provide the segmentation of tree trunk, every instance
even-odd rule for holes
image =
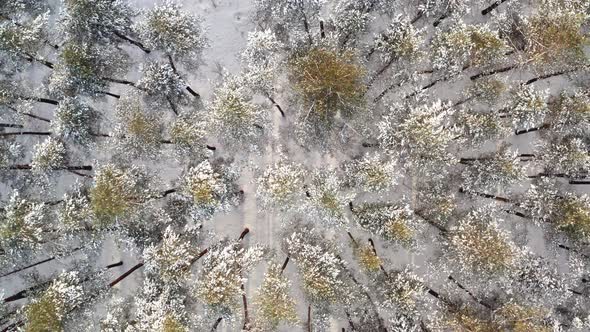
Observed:
[[[136,83],[126,80],[118,79],[107,77],[103,77],[102,79],[109,82],[114,83],[120,84],[127,85],[134,87],[137,87]]]
[[[281,274],[283,273],[287,266],[289,262],[290,258],[291,257],[287,256],[281,267]]]
[[[24,51],[23,56],[27,61],[32,62],[37,62],[49,68],[50,69],[54,69],[54,65],[52,62],[42,59],[40,59],[32,55],[25,52]]]
[[[90,171],[92,170],[92,166],[88,165],[84,165],[82,166],[67,166],[55,169],[53,170],[65,170],[70,171],[83,170]],[[18,165],[13,165],[9,166],[9,169],[18,170],[28,170],[32,169],[32,166],[28,164],[16,164]]]
[[[269,95],[267,95],[267,97],[272,104],[278,109],[282,117],[286,117],[285,114],[285,113],[280,105]]]
[[[243,240],[245,236],[249,233],[249,228],[245,228],[241,234],[240,235],[238,240]]]
[[[173,102],[170,98],[171,97],[166,97],[167,100],[171,108],[175,115],[178,115],[179,114],[175,104]]]
[[[499,196],[483,193],[472,191],[467,191],[462,188],[459,188],[459,192],[462,193],[468,193],[482,197],[487,198],[493,199],[502,202],[507,203],[511,202],[511,200],[507,198]]]
[[[218,327],[222,320],[222,317],[219,317],[215,322],[213,326],[212,327],[211,332],[212,332],[216,331]]]
[[[126,41],[133,45],[134,45],[140,48],[144,52],[149,54],[152,51],[148,49],[140,42],[135,40],[134,40],[126,36],[118,31],[114,30],[113,33],[118,37],[121,39]]]
[[[518,67],[518,65],[511,65],[509,66],[490,71],[486,72],[481,72],[483,73],[476,74],[470,77],[470,80],[476,80],[485,77],[500,73],[503,73],[509,71]]]
[[[572,69],[570,70],[566,70],[548,74],[538,76],[534,78],[530,79],[526,82],[523,84],[528,85],[529,85],[538,81],[541,80],[558,76],[565,74],[574,72],[578,70],[579,69]]]
[[[470,291],[466,288],[460,283],[450,275],[449,274],[448,279],[451,281],[461,289],[463,290],[472,298],[478,303],[486,308],[491,310],[492,308],[490,305],[480,300]]]
[[[111,93],[106,91],[102,91],[98,90],[100,91],[95,91],[95,93],[103,94],[109,96],[113,97],[117,99],[120,99],[121,96],[117,94]]]
[[[19,96],[18,96],[16,97],[24,100],[33,101],[37,102],[42,103],[53,105],[57,105],[60,103],[57,101],[52,99],[40,97]]]
[[[550,124],[545,123],[538,127],[529,128],[527,129],[517,130],[515,131],[515,135],[520,135],[529,133],[541,130],[550,128]]]
[[[49,280],[40,284],[30,287],[5,298],[4,303],[17,301],[18,300],[26,298],[31,294],[35,293],[35,292],[44,288],[53,282],[53,280]],[[122,261],[117,263],[107,265],[106,268],[109,269],[113,267],[123,265]],[[89,277],[85,278],[87,279],[81,281],[83,282],[89,279]]]
[[[353,242],[354,246],[358,246],[358,244],[356,240],[348,230],[347,233],[347,234],[351,240]]]
[[[117,278],[110,283],[109,282],[109,287],[112,288],[134,272],[135,271],[140,268],[144,265],[144,262],[140,262],[127,271]]]
[[[436,27],[442,23],[442,21],[446,19],[449,15],[449,13],[445,13],[447,14],[444,14],[438,18],[438,19],[433,22],[433,26]]]
[[[49,136],[53,134],[50,132],[44,132],[26,131],[22,131],[20,132],[8,132],[0,133],[0,136],[19,136],[24,135],[43,136]]]
[[[23,126],[18,124],[12,124],[0,123],[0,128],[23,128]]]
[[[558,244],[558,247],[568,251],[570,251],[580,255],[581,256],[587,259],[590,259],[590,256],[587,255],[581,252],[566,245],[562,244]]]
[[[432,87],[437,84],[437,83],[442,82],[447,80],[447,78],[443,77],[440,78],[435,80],[425,86],[421,87],[420,89],[415,91],[408,95],[403,98],[406,99],[407,99],[412,97],[423,91],[428,89]]]
[[[485,8],[481,11],[481,14],[485,16],[486,15],[488,14],[496,8],[501,4],[508,0],[500,0],[495,2],[489,6]]]
[[[378,78],[393,64],[394,60],[392,57],[386,64],[377,71],[375,75],[371,78],[367,84],[367,88],[371,87]]]
[[[17,269],[10,272],[8,272],[0,276],[0,278],[15,274],[22,271],[42,264],[51,261],[64,256],[54,256],[49,258],[48,258],[34,263]],[[73,253],[82,249],[84,247],[78,247],[67,253],[69,255]]]
[[[411,21],[410,23],[413,24],[415,24],[418,20],[422,18],[424,13],[421,9],[417,14]]]
[[[118,261],[120,262],[110,264],[108,265],[107,266],[108,269],[115,267],[121,266],[125,263],[122,261]]]
[[[244,285],[242,283],[241,287],[242,293],[242,299],[244,311],[244,319],[243,330],[250,330],[249,321],[249,317],[247,301]]]

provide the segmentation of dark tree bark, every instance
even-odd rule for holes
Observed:
[[[100,91],[95,91],[95,93],[102,94],[112,97],[117,98],[115,99],[120,99],[121,96],[120,95],[105,91],[102,91],[98,90]]]
[[[267,97],[272,104],[278,109],[282,117],[286,117],[285,113],[280,105],[269,95],[267,95]]]
[[[482,197],[487,198],[493,199],[502,202],[507,203],[511,202],[511,200],[505,197],[498,196],[489,194],[472,191],[467,191],[462,188],[459,188],[459,192],[462,193],[469,193],[478,196]]]
[[[109,282],[109,287],[112,288],[134,272],[135,271],[140,268],[144,265],[144,262],[140,262],[127,271],[117,278],[110,283]]]
[[[485,8],[481,11],[481,14],[485,16],[486,15],[488,14],[496,8],[503,3],[507,1],[508,0],[500,0],[495,2],[489,6]]]
[[[488,304],[480,300],[469,290],[454,278],[453,276],[449,275],[448,278],[448,280],[452,281],[458,287],[464,291],[473,299],[478,303],[488,309],[492,310],[492,307]]]
[[[0,123],[0,128],[23,128],[23,126],[19,124],[12,124],[4,123]]]
[[[93,166],[89,165],[84,165],[80,166],[66,166],[59,168],[53,170],[64,170],[71,171],[82,170],[91,171]],[[12,165],[8,167],[9,169],[18,170],[28,170],[32,169],[32,166],[28,164],[18,164],[16,165]]]
[[[107,77],[103,77],[102,79],[109,82],[114,83],[120,84],[127,85],[134,87],[137,87],[136,83],[126,80],[113,78]]]
[[[541,130],[550,128],[550,124],[543,124],[542,126],[525,129],[515,131],[515,135],[520,135],[529,133]]]
[[[212,327],[211,332],[212,332],[216,331],[218,327],[222,320],[222,317],[219,317],[215,322],[213,326]]]
[[[244,319],[243,330],[250,330],[249,321],[249,316],[247,300],[245,292],[245,289],[243,283],[241,286],[242,294],[242,298],[244,313]]]
[[[125,41],[129,42],[129,43],[138,47],[143,51],[148,54],[152,51],[148,49],[140,42],[130,38],[123,34],[118,31],[114,30],[116,31],[113,31],[114,35]]]
[[[0,136],[21,136],[25,135],[40,136],[49,136],[53,134],[50,132],[44,132],[26,131],[22,131],[20,132],[6,132],[0,133]]]
[[[281,267],[281,273],[283,273],[287,266],[289,262],[290,258],[291,257],[287,256]]]
[[[476,80],[485,77],[500,73],[503,73],[509,71],[518,67],[518,65],[512,65],[489,71],[476,74],[471,76],[469,80]]]

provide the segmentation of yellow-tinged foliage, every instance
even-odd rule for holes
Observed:
[[[123,215],[129,211],[133,203],[133,197],[129,196],[125,175],[123,171],[110,165],[108,165],[99,171],[96,176],[94,185],[90,190],[90,199],[93,212],[99,224],[105,225],[110,223],[115,218]]]
[[[290,71],[294,81],[296,90],[301,94],[306,106],[313,112],[323,117],[333,116],[337,111],[361,104],[366,87],[363,83],[364,68],[355,61],[354,55],[350,52],[339,54],[335,51],[321,48],[314,48],[303,55],[292,60],[290,64]]]
[[[468,310],[466,309],[462,309],[455,312],[449,313],[449,314],[445,322],[445,324],[455,332],[496,332],[500,331],[499,327],[491,321],[478,317]]]
[[[55,300],[51,293],[47,292],[36,301],[28,305],[25,311],[27,322],[25,326],[25,332],[59,332],[63,331],[60,314],[58,311],[58,306],[55,302]]]
[[[515,332],[549,332],[553,330],[544,320],[547,313],[546,311],[538,308],[522,306],[514,303],[510,303],[505,305],[497,311],[495,313],[496,319],[504,329]]]
[[[378,271],[382,265],[382,261],[375,253],[373,249],[369,244],[365,246],[359,246],[355,248],[354,252],[360,266],[364,269],[371,272]]]
[[[163,323],[163,327],[162,332],[186,332],[187,330],[177,319],[170,315],[167,315]]]
[[[273,263],[270,267],[256,296],[255,303],[258,307],[258,314],[260,319],[266,324],[276,328],[281,322],[294,323],[298,321],[295,300],[290,296],[289,292],[291,284],[287,278],[282,274],[279,266]]]
[[[408,245],[412,243],[414,234],[414,231],[405,223],[403,219],[398,218],[396,219],[392,219],[387,222],[384,227],[385,231],[385,236],[390,239],[394,241],[404,245]]]
[[[528,45],[526,51],[529,56],[534,62],[551,64],[556,61],[560,62],[569,61],[577,62],[581,61],[585,61],[584,47],[588,45],[589,39],[582,29],[585,19],[585,14],[581,12],[579,13],[568,12],[554,13],[550,10],[531,17],[526,24],[526,33],[528,41]]]
[[[565,199],[559,203],[560,216],[555,221],[558,228],[564,231],[574,238],[583,239],[590,237],[590,206],[586,205],[584,200],[581,201],[573,199]]]

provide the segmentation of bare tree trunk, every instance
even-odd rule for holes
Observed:
[[[590,256],[587,255],[581,252],[566,245],[562,244],[558,244],[558,247],[565,250],[573,252],[587,259],[590,259]],[[586,282],[584,279],[583,280],[583,282]]]
[[[211,332],[212,332],[216,331],[218,327],[222,320],[222,317],[219,317],[215,322],[213,326],[212,327]]]
[[[243,330],[250,330],[249,321],[249,317],[247,301],[244,285],[242,283],[241,287],[242,293],[242,299],[244,311],[244,319]]]
[[[34,263],[17,269],[6,273],[0,276],[0,278],[15,274],[22,271],[42,264],[56,259],[62,257],[63,257],[63,255],[61,256],[53,256],[43,260]],[[67,253],[69,255],[73,253],[82,249],[84,247],[78,247]]]
[[[117,99],[120,99],[121,96],[117,94],[111,93],[106,91],[102,91],[98,90],[100,91],[95,91],[95,93],[103,94],[109,96],[113,97]]]
[[[166,98],[171,108],[175,115],[178,115],[179,114],[176,106],[172,100],[167,96]]]
[[[31,294],[35,293],[35,292],[44,288],[53,282],[53,280],[49,280],[42,283],[28,288],[20,291],[8,297],[4,298],[4,303],[13,302],[22,299],[27,298]],[[107,265],[106,268],[109,269],[113,267],[119,266],[123,264],[122,260],[121,262],[116,263]],[[82,282],[89,280],[90,277],[85,278]]]
[[[35,119],[49,123],[52,121],[46,118],[42,117],[41,117],[31,113],[26,112],[22,112],[9,105],[5,105],[7,108],[14,112],[18,114],[21,114]]]
[[[151,51],[144,46],[141,42],[134,40],[126,36],[118,31],[114,30],[113,33],[118,37],[121,39],[126,41],[133,45],[134,45],[140,48],[144,52],[149,54]]]
[[[12,124],[4,123],[0,123],[0,128],[23,128],[23,126],[18,124]]]
[[[42,59],[40,59],[32,55],[25,52],[24,52],[22,56],[28,61],[31,62],[37,62],[45,66],[50,69],[52,69],[54,68],[54,64],[52,62]]]
[[[278,109],[281,114],[282,117],[286,117],[285,113],[280,105],[269,95],[267,95],[267,97],[272,104]]]
[[[40,97],[19,96],[18,96],[16,97],[24,100],[33,101],[37,102],[42,103],[53,105],[57,105],[60,103],[57,101],[52,99]]]
[[[140,268],[144,265],[144,262],[140,262],[127,271],[117,278],[110,283],[109,282],[109,287],[112,288],[134,272],[135,271]]]
[[[476,74],[470,77],[470,80],[476,80],[485,77],[500,73],[506,72],[516,68],[519,66],[517,65],[512,65],[505,67],[494,70],[489,71]]]
[[[572,69],[570,70],[566,70],[548,74],[538,76],[534,78],[530,79],[526,82],[523,84],[528,85],[529,85],[538,81],[541,80],[558,76],[565,74],[574,72],[578,70],[579,69]]]
[[[508,198],[494,195],[483,193],[478,192],[474,191],[467,191],[462,188],[459,188],[459,192],[462,193],[469,193],[478,196],[482,197],[487,198],[493,199],[501,202],[508,203],[512,201]]]
[[[451,281],[461,289],[465,291],[466,293],[478,303],[488,309],[492,310],[492,307],[488,304],[480,300],[470,291],[466,288],[453,277],[450,275],[449,274],[448,279]]]
[[[530,128],[526,129],[518,130],[515,131],[515,135],[520,135],[529,133],[541,130],[550,128],[550,124],[545,123],[538,127]]]
[[[177,68],[171,55],[167,53],[167,57],[170,64],[175,74],[176,73],[179,77],[180,75],[178,72]],[[194,97],[196,98],[200,98],[200,94],[199,94],[188,85],[185,86],[185,87],[188,92]]]
[[[283,273],[287,266],[289,262],[290,258],[291,257],[287,256],[281,267],[281,274]]]
[[[442,23],[442,21],[444,21],[449,15],[449,13],[445,13],[433,22],[433,26],[436,27]]]
[[[384,66],[379,69],[373,77],[371,77],[371,78],[367,84],[367,88],[371,87],[378,78],[393,64],[394,60],[392,57]]]
[[[355,246],[358,246],[358,244],[356,240],[348,230],[347,233],[347,234]]]
[[[88,165],[85,165],[81,166],[65,166],[54,170],[65,170],[69,171],[82,170],[90,171],[92,170],[92,166]],[[31,170],[32,166],[28,164],[19,164],[15,165],[12,165],[8,167],[9,169],[18,170]]]
[[[500,0],[495,2],[489,6],[485,8],[481,11],[481,14],[485,16],[486,15],[488,14],[496,8],[507,0]]]
[[[107,77],[102,77],[103,80],[113,83],[128,85],[133,87],[137,87],[136,83],[126,80],[119,79]]]
[[[23,135],[42,136],[49,136],[53,134],[50,132],[44,132],[26,131],[22,131],[20,132],[8,132],[0,133],[0,136],[19,136]]]

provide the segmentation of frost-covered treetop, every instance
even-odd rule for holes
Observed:
[[[217,332],[335,331],[582,332],[590,329],[590,123],[589,0],[252,0],[194,1],[172,0],[0,0],[0,295],[0,331],[41,332]]]
[[[208,42],[205,36],[201,18],[183,9],[180,5],[173,1],[168,0],[160,5],[155,6],[144,13],[144,17],[133,27],[137,32],[139,36],[148,48],[159,50],[173,57],[189,61],[195,61],[199,58],[204,47],[208,46]]]

